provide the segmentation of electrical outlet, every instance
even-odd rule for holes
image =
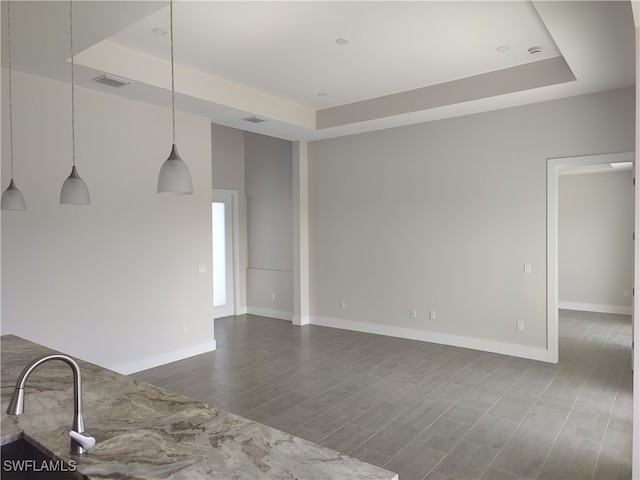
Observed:
[[[527,274],[531,274],[532,272],[532,265],[530,264],[524,264],[524,273]]]
[[[187,323],[183,323],[182,326],[182,333],[184,334],[188,333],[189,328]]]
[[[524,331],[524,322],[522,321],[517,321],[516,327],[517,331]]]
[[[410,312],[410,318],[417,318],[417,311],[415,309],[411,309]]]
[[[436,320],[436,312],[434,311],[430,311],[429,314],[429,319],[432,320]]]
[[[345,310],[346,310],[346,301],[342,300],[341,299],[339,306],[340,304],[340,309]]]

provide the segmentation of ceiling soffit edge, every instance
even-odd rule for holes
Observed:
[[[431,109],[527,90],[575,81],[576,78],[562,56],[448,82],[354,103],[320,110],[316,114],[316,124],[318,129],[322,129]]]

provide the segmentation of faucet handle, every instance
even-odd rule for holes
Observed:
[[[90,436],[85,433],[80,433],[72,430],[69,432],[69,436],[82,447],[83,450],[86,451],[90,450],[96,443],[95,438]]]

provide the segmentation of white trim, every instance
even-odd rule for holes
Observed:
[[[230,307],[231,311],[216,318],[222,318],[223,316],[236,315],[240,315],[247,312],[241,310],[239,306],[240,278],[239,254],[240,250],[239,215],[239,194],[238,190],[228,189],[212,188],[212,202],[225,197],[230,200],[231,204],[232,240],[232,268],[233,296]]]
[[[294,320],[293,319],[293,313],[291,312],[282,311],[270,309],[255,307],[247,307],[247,312],[248,314],[260,316],[272,318],[290,321]]]
[[[562,167],[592,165],[606,163],[616,163],[626,161],[634,161],[634,152],[556,158],[550,158],[547,162],[547,350],[552,362],[557,363],[558,359],[558,179],[559,171]]]
[[[145,370],[170,363],[198,355],[216,350],[216,340],[212,340],[207,342],[160,354],[145,358],[124,364],[107,368],[123,375],[128,375]]]
[[[429,342],[478,350],[548,362],[552,361],[552,352],[539,348],[482,339],[429,331],[419,330],[402,327],[395,327],[389,325],[326,317],[311,316],[311,324],[316,325],[362,332]]]
[[[292,323],[295,325],[299,326],[308,325],[310,322],[310,318],[311,317],[307,316],[302,317],[298,315],[294,315],[292,318]]]
[[[308,145],[306,141],[293,142],[292,149],[293,195],[293,314],[293,325],[306,325],[310,314],[309,259],[309,202],[308,153]]]
[[[560,301],[559,300],[558,305],[560,309],[572,310],[601,313],[614,314],[631,315],[633,310],[631,306],[609,305],[584,303],[580,302]]]

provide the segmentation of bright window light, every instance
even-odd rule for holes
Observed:
[[[213,245],[213,266],[214,306],[226,305],[226,273],[225,269],[226,261],[225,230],[225,207],[224,203],[213,202],[212,207]]]

